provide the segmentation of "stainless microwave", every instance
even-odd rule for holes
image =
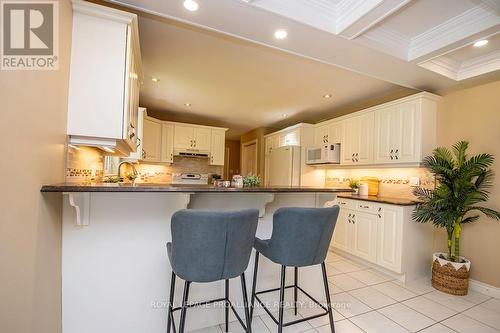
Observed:
[[[332,144],[328,144],[306,148],[306,164],[310,165],[321,164],[340,164],[340,147],[341,147],[340,143],[336,143]]]

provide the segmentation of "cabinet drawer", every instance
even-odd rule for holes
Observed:
[[[336,204],[339,205],[340,208],[353,209],[355,209],[355,202],[352,200],[345,199],[341,198],[336,198]]]
[[[354,208],[356,211],[363,212],[371,214],[376,214],[381,212],[382,210],[380,204],[363,201],[357,201]]]

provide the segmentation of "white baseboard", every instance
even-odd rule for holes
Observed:
[[[492,297],[500,299],[500,288],[493,286],[487,284],[470,278],[469,283],[469,289],[486,295]]]

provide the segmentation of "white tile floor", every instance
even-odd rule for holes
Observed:
[[[327,270],[329,278],[330,291],[333,303],[336,333],[384,333],[409,332],[432,333],[486,333],[493,332],[500,333],[500,300],[472,291],[465,297],[447,295],[435,290],[427,279],[404,284],[384,274],[334,253],[330,253],[327,259]],[[330,333],[328,317],[325,316],[283,329],[287,333]],[[256,309],[252,327],[254,333],[269,333],[277,331],[277,327],[267,314]],[[200,330],[191,333],[224,333],[224,324]],[[297,312],[300,318],[314,314],[314,309],[302,308]],[[238,322],[231,322],[229,328],[229,332],[244,332]],[[286,309],[285,314],[285,321],[294,320],[293,309]],[[266,294],[272,299],[277,298],[279,294],[273,295]],[[290,299],[292,294],[288,293],[285,299]]]

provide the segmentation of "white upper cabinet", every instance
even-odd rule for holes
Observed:
[[[210,161],[210,165],[224,165],[225,145],[225,130],[211,130],[211,136]]]
[[[142,151],[142,160],[146,161],[155,162],[161,162],[162,140],[162,123],[156,119],[145,116],[143,122],[143,128]]]
[[[374,116],[374,112],[371,112],[346,119],[343,124],[343,137],[341,142],[342,164],[353,165],[362,165],[371,164],[373,161],[373,136]]]
[[[193,125],[185,124],[176,124],[174,130],[174,149],[179,150],[183,150],[196,152],[203,151],[210,151],[211,145],[211,129],[207,127],[198,127]]]
[[[409,101],[400,104],[387,107],[381,109],[376,112],[375,127],[376,134],[375,137],[375,163],[417,163],[421,161],[422,138],[422,126],[421,128],[422,114],[419,101]],[[425,119],[426,122],[434,121],[431,119]]]
[[[193,132],[194,148],[200,151],[210,151],[211,145],[211,137],[212,131],[210,128],[200,127],[195,127]]]
[[[279,143],[279,135],[272,135],[274,136],[269,136],[265,138],[265,153],[267,154],[271,153],[272,150],[277,148],[280,146]]]
[[[194,129],[192,126],[181,124],[177,125],[175,125],[174,130],[174,147],[177,149],[192,149],[194,146]]]
[[[138,101],[140,81],[142,76],[140,53],[137,28],[137,15],[83,1],[73,1],[73,17],[72,40],[68,104],[67,135],[70,135],[69,143],[96,145],[96,141],[108,147],[115,146],[122,155],[127,155],[137,147],[138,110]]]
[[[162,125],[161,141],[162,139],[161,146],[161,162],[173,163],[174,149],[173,151],[174,139],[174,124],[164,123]]]
[[[421,162],[423,157],[431,153],[436,144],[436,113],[439,96],[427,93],[421,93],[367,109],[316,125],[314,139],[314,144],[335,143],[341,143],[341,165],[367,165],[396,164],[417,165]]]

